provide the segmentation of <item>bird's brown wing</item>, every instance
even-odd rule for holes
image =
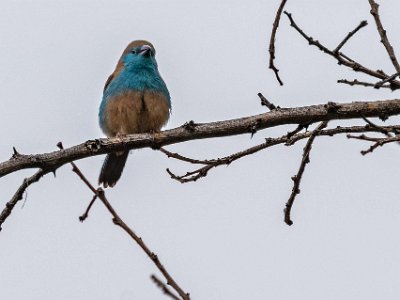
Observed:
[[[104,93],[108,86],[115,76],[113,72],[108,78],[106,82],[104,87],[103,92]]]

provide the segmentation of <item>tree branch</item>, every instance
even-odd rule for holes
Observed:
[[[31,155],[20,154],[0,164],[0,177],[22,169],[33,168],[40,168],[44,170],[54,170],[69,162],[92,156],[130,149],[149,148],[157,149],[163,146],[192,140],[252,133],[255,131],[277,126],[291,124],[311,124],[317,122],[339,119],[351,119],[365,117],[378,117],[384,120],[390,116],[400,114],[400,99],[389,100],[345,103],[341,104],[331,103],[293,108],[280,108],[263,114],[217,122],[197,124],[193,122],[177,128],[153,134],[141,134],[129,135],[124,138],[115,138],[90,140],[86,142],[60,151]]]

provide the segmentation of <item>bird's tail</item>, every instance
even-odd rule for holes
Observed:
[[[103,184],[104,188],[110,187],[114,186],[121,176],[124,167],[129,153],[129,150],[124,152],[114,153],[109,153],[106,157],[103,164],[99,177],[99,185]]]

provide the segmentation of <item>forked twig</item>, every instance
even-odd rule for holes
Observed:
[[[367,155],[365,154],[371,153],[377,148],[389,143],[395,143],[393,142],[399,143],[400,141],[400,136],[394,136],[383,138],[381,138],[369,137],[364,134],[360,135],[353,135],[349,134],[348,133],[347,138],[351,139],[355,139],[373,142],[373,144],[366,150],[362,150],[359,152],[363,155]]]
[[[190,171],[183,175],[177,175],[169,169],[166,170],[171,177],[173,179],[183,183],[193,182],[208,175],[208,171],[219,166],[225,165],[228,166],[233,162],[247,156],[268,148],[279,144],[283,144],[287,146],[290,146],[303,139],[310,138],[313,132],[298,133],[311,124],[303,124],[305,125],[300,125],[294,130],[280,137],[274,138],[267,138],[265,142],[221,158],[202,160],[190,158],[177,153],[171,152],[163,148],[159,148],[160,151],[170,158],[197,165],[204,165],[197,169]],[[319,131],[318,136],[333,136],[338,134],[351,133],[374,132],[382,132],[382,129],[395,134],[400,130],[400,126],[372,126],[370,124],[363,126],[339,127]]]
[[[115,210],[111,205],[105,195],[104,190],[100,188],[96,189],[93,186],[76,165],[73,161],[71,163],[73,170],[80,178],[85,184],[95,195],[92,201],[97,197],[101,200],[104,205],[113,217],[113,223],[123,229],[140,247],[152,261],[163,275],[167,281],[167,284],[171,286],[180,296],[184,300],[190,300],[190,296],[189,293],[185,293],[182,289],[171,276],[160,261],[158,257],[155,253],[151,251],[141,238],[122,220]],[[63,149],[61,142],[56,145],[61,149]]]
[[[366,21],[362,21],[354,30],[350,32],[340,44],[333,50],[331,50],[318,41],[313,39],[312,37],[308,35],[297,25],[292,16],[292,14],[285,11],[284,13],[286,14],[290,21],[291,26],[305,39],[307,40],[309,44],[315,46],[320,50],[336,59],[338,63],[352,69],[356,72],[361,72],[381,80],[386,80],[391,77],[381,70],[373,70],[364,66],[348,56],[343,53],[344,52],[339,51],[348,40],[358,31],[363,27],[367,25]],[[367,83],[362,83],[355,81],[341,80],[338,82],[353,85],[373,86]],[[392,79],[394,80],[390,80],[390,88],[393,90],[400,88],[400,81]],[[377,88],[375,85],[373,87]]]

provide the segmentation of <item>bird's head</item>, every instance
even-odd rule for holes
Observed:
[[[143,69],[148,68],[157,68],[157,63],[155,59],[155,51],[154,47],[150,42],[143,40],[138,40],[130,43],[125,50],[121,56],[120,63],[123,63],[124,67],[130,69],[135,70],[143,68]]]

